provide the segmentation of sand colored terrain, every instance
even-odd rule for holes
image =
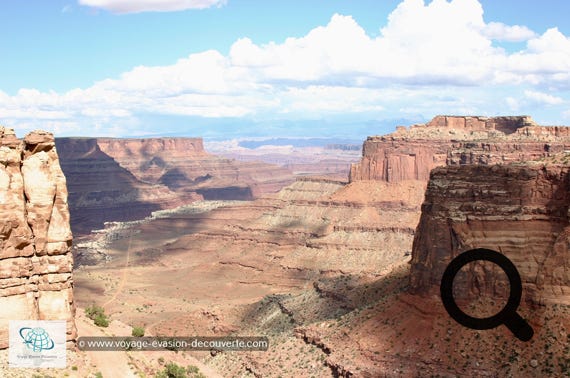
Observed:
[[[204,352],[186,352],[226,376],[261,374],[265,376],[297,375],[331,376],[333,367],[326,362],[327,354],[300,336],[298,327],[338,318],[392,290],[377,280],[393,272],[394,266],[406,265],[415,225],[418,220],[419,202],[395,200],[394,191],[422,185],[414,182],[396,185],[368,182],[369,193],[377,193],[368,199],[360,195],[357,201],[349,201],[351,188],[333,180],[299,180],[273,197],[250,202],[208,202],[198,203],[151,220],[118,225],[107,233],[98,235],[110,258],[108,262],[92,266],[84,265],[74,271],[78,304],[82,308],[95,302],[104,306],[111,319],[131,326],[140,325],[151,335],[225,335],[229,334],[268,335],[271,345],[269,352],[227,352],[212,356]],[[362,194],[364,182],[353,186],[356,193]],[[377,203],[392,204],[390,208],[380,209]],[[294,357],[305,350],[307,360]],[[341,287],[353,289],[342,295]],[[291,348],[291,353],[282,350]]]
[[[569,343],[570,307],[564,303],[522,304],[518,311],[533,327],[535,335],[529,343],[520,342],[503,326],[487,331],[474,331],[459,325],[447,315],[437,294],[413,295],[409,293],[410,273],[409,255],[422,196],[412,195],[425,184],[415,181],[394,183],[362,181],[345,184],[329,179],[302,179],[272,197],[252,202],[203,202],[136,224],[118,224],[115,229],[99,236],[107,239],[105,249],[111,258],[108,263],[78,268],[75,275],[78,303],[82,308],[95,301],[104,305],[112,320],[131,326],[140,324],[152,335],[261,335],[270,337],[270,349],[266,352],[186,352],[177,356],[181,364],[195,364],[193,359],[224,376],[286,377],[297,376],[387,377],[398,376],[538,377],[561,376],[570,372]],[[468,309],[475,316],[492,312],[496,303],[483,301]],[[161,368],[157,361],[137,364],[148,372]]]

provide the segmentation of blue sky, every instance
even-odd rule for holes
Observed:
[[[530,1],[422,0],[391,1],[327,0],[66,0],[0,1],[0,22],[4,31],[0,37],[0,124],[16,128],[18,135],[39,127],[63,136],[76,135],[101,136],[189,135],[222,138],[261,136],[341,136],[357,138],[391,131],[396,124],[423,121],[437,114],[506,115],[529,114],[542,124],[570,124],[570,23],[565,18],[570,12],[570,2],[563,0]]]

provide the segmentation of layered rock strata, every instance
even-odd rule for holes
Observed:
[[[437,168],[432,172],[422,207],[422,214],[416,232],[412,252],[410,287],[412,293],[437,296],[443,271],[452,259],[463,251],[475,248],[489,248],[503,253],[515,264],[521,276],[523,284],[523,299],[536,304],[543,303],[570,304],[570,225],[569,221],[570,189],[570,167],[534,163],[525,165],[463,166],[452,166]],[[467,299],[479,295],[481,288],[498,286],[499,275],[486,268],[472,263],[465,280],[455,283],[458,292],[463,294]]]
[[[60,167],[52,133],[37,131],[27,134],[22,142],[17,139],[12,129],[0,127],[0,216],[2,220],[0,233],[0,348],[8,347],[8,320],[67,320],[67,341],[74,340],[76,336],[72,284],[72,272],[73,258],[71,252],[72,235],[70,227],[67,197],[66,179]]]
[[[74,233],[79,234],[89,233],[92,229],[102,228],[105,221],[138,219],[143,218],[152,212],[161,209],[181,205],[186,201],[190,202],[200,197],[195,194],[182,197],[162,185],[153,185],[140,181],[129,171],[121,166],[111,157],[101,151],[96,139],[88,138],[58,139],[56,140],[62,168],[68,180],[69,198],[72,225]]]
[[[361,152],[361,145],[339,144],[334,144],[321,147],[314,147],[272,146],[268,145],[254,149],[250,149],[241,147],[234,147],[221,144],[220,146],[210,143],[209,145],[224,156],[245,162],[261,161],[285,167],[297,176],[323,176],[339,178],[340,177],[347,178],[349,174],[351,164],[360,160]]]
[[[490,117],[437,116],[428,123],[407,127],[398,127],[394,133],[383,136],[368,137],[363,146],[362,161],[351,166],[350,181],[367,180],[377,180],[395,182],[412,179],[425,181],[429,180],[429,172],[435,167],[447,165],[476,164],[501,164],[517,161],[535,160],[562,151],[570,149],[570,128],[558,126],[538,126],[529,116]]]
[[[209,154],[204,150],[202,138],[159,138],[137,139],[107,139],[101,138],[96,141],[103,152],[112,158],[141,181],[152,184],[161,184],[172,190],[179,192],[195,191],[207,199],[252,199],[263,193],[271,193],[276,192],[293,181],[289,171],[260,162],[239,162]]]
[[[297,327],[335,319],[384,295],[378,282],[398,264],[406,264],[418,220],[425,182],[403,182],[395,184],[376,181],[361,181],[348,184],[332,178],[299,178],[276,195],[245,202],[200,201],[176,210],[157,213],[152,219],[129,224],[118,224],[103,233],[97,243],[86,245],[81,260],[98,248],[110,256],[106,263],[83,267],[76,272],[78,306],[87,306],[94,296],[101,303],[108,303],[105,308],[110,317],[131,324],[144,324],[148,334],[174,335],[178,334],[223,335],[239,330],[239,334],[262,334],[270,336],[273,347],[267,353],[241,354],[227,361],[228,354],[218,353],[214,361],[227,376],[241,376],[247,371],[258,376],[330,376],[331,369],[319,350],[312,350],[310,357],[305,342],[295,336]],[[300,355],[311,364],[317,358],[324,358],[310,369],[304,364],[297,364],[299,357],[288,359]],[[128,279],[122,280],[117,272],[124,270],[126,260],[129,265]],[[283,363],[275,363],[276,358],[283,358]],[[249,370],[250,363],[257,366]]]
[[[290,171],[259,162],[244,163],[211,155],[204,151],[201,138],[159,138],[137,139],[87,138],[58,138],[56,142],[61,156],[61,166],[67,177],[70,196],[70,207],[73,231],[78,234],[85,234],[94,229],[103,228],[106,221],[125,221],[143,218],[156,210],[172,208],[202,199],[251,199],[262,194],[276,191],[292,181]]]

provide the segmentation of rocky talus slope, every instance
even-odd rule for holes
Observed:
[[[379,180],[391,182],[413,179],[427,181],[431,170],[437,166],[471,164],[503,164],[508,162],[534,160],[570,149],[570,133],[567,127],[553,126],[539,126],[528,116],[491,117],[467,116],[436,116],[429,123],[414,125],[408,128],[401,126],[393,133],[382,136],[371,136],[364,142],[361,162],[351,165],[350,180]]]
[[[71,251],[72,235],[70,228],[67,198],[66,180],[60,167],[53,135],[42,131],[31,132],[22,140],[17,139],[12,129],[0,127],[0,260],[0,349],[8,346],[8,320],[67,320],[67,337],[69,341],[74,340],[76,336],[74,321],[74,312],[72,271],[73,259]]]
[[[136,139],[88,138],[58,138],[56,142],[61,159],[61,166],[67,178],[70,197],[70,207],[73,231],[78,234],[85,234],[94,229],[102,228],[105,221],[123,221],[140,219],[157,210],[172,208],[201,199],[252,199],[264,193],[275,192],[293,181],[292,174],[285,169],[259,162],[240,162],[211,155],[204,151],[201,138],[158,138]]]

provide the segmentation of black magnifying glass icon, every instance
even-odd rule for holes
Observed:
[[[445,308],[451,317],[456,321],[464,326],[472,329],[481,330],[491,329],[503,324],[521,341],[529,341],[532,337],[534,333],[532,328],[516,311],[520,303],[522,292],[521,278],[515,266],[507,257],[502,254],[492,250],[483,248],[477,248],[462,253],[452,260],[444,272],[441,282],[440,288],[442,301]],[[507,303],[501,311],[494,315],[486,318],[477,318],[469,316],[460,309],[453,298],[453,282],[456,275],[462,267],[469,263],[478,260],[483,260],[492,262],[500,266],[507,275],[510,285],[510,294]]]

